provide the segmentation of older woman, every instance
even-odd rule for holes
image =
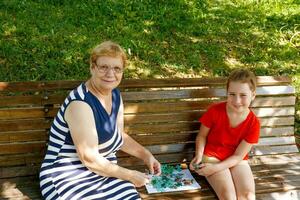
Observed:
[[[51,126],[48,149],[41,168],[40,177],[40,185],[42,196],[47,199],[140,199],[135,187],[140,187],[144,185],[149,181],[146,175],[138,171],[127,169],[117,165],[116,152],[120,149],[127,153],[143,160],[152,173],[160,174],[160,164],[153,156],[150,152],[133,140],[130,136],[123,132],[123,105],[121,96],[119,90],[115,88],[120,84],[126,62],[126,55],[123,50],[118,44],[108,41],[106,41],[94,48],[90,58],[90,66],[91,78],[74,89],[65,100]]]

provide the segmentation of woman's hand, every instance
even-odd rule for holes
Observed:
[[[140,187],[144,186],[144,185],[149,183],[149,177],[145,174],[135,170],[132,170],[131,173],[131,177],[130,175],[129,181],[133,183],[135,186],[136,187]]]
[[[196,155],[192,160],[189,166],[190,169],[194,171],[198,169],[195,169],[195,166],[199,166],[202,160],[202,156],[198,155]]]
[[[144,158],[144,162],[148,167],[151,174],[160,175],[161,173],[161,165],[158,160],[155,159],[153,155],[149,152],[149,154],[146,158],[145,160]]]

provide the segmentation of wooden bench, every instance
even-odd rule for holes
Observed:
[[[192,159],[194,151],[194,143],[199,127],[198,119],[210,104],[225,99],[225,78],[204,78],[202,79],[169,79],[147,80],[124,80],[120,86],[125,104],[125,131],[143,145],[150,149],[161,162],[170,164],[187,163]],[[54,116],[69,91],[77,86],[82,81],[55,81],[51,82],[24,82],[0,83],[0,184],[1,188],[0,199],[41,199],[39,190],[38,171],[45,152],[48,138],[48,131]],[[294,140],[295,90],[290,84],[290,79],[286,77],[263,77],[258,77],[257,97],[252,106],[254,111],[261,120],[261,137],[258,145],[252,150],[250,162],[255,176],[257,199],[300,199],[300,156]],[[154,195],[148,195],[144,188],[139,189],[142,199],[216,199],[216,196],[203,177],[195,176],[202,187],[200,190],[177,193],[166,193]],[[120,164],[126,167],[144,171],[145,167],[142,162],[121,152],[118,155]]]

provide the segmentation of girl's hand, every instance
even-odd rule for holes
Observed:
[[[141,187],[149,183],[150,182],[149,177],[145,174],[138,171],[132,170],[131,173],[131,177],[130,175],[129,181],[133,183],[135,186],[136,187]]]
[[[158,160],[157,161],[151,153],[144,161],[144,162],[148,167],[151,174],[160,175],[161,173],[161,165]]]
[[[217,164],[209,163],[202,163],[204,164],[200,164],[199,169],[195,171],[199,174],[199,175],[207,177],[211,175],[212,175],[218,171],[218,169]]]
[[[200,166],[200,164],[202,160],[202,156],[195,156],[192,160],[189,166],[190,169],[194,171],[198,169],[195,169],[195,166]]]

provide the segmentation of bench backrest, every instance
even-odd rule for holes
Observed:
[[[193,156],[195,138],[199,129],[198,119],[212,103],[224,100],[226,95],[225,88],[225,78],[193,78],[191,79],[166,79],[144,80],[123,80],[120,86],[125,107],[125,131],[143,145],[150,149],[162,163],[180,163],[190,161]],[[50,125],[60,106],[70,90],[78,86],[82,81],[51,81],[49,82],[26,82],[0,83],[0,177],[12,177],[32,175],[37,174],[46,149]],[[295,90],[290,84],[290,79],[286,77],[274,77],[260,76],[258,80],[257,96],[251,107],[261,120],[261,137],[259,143],[252,151],[252,156],[277,155],[292,153],[298,151],[294,138]],[[119,153],[119,164],[131,168],[142,168],[142,162],[123,153]]]

